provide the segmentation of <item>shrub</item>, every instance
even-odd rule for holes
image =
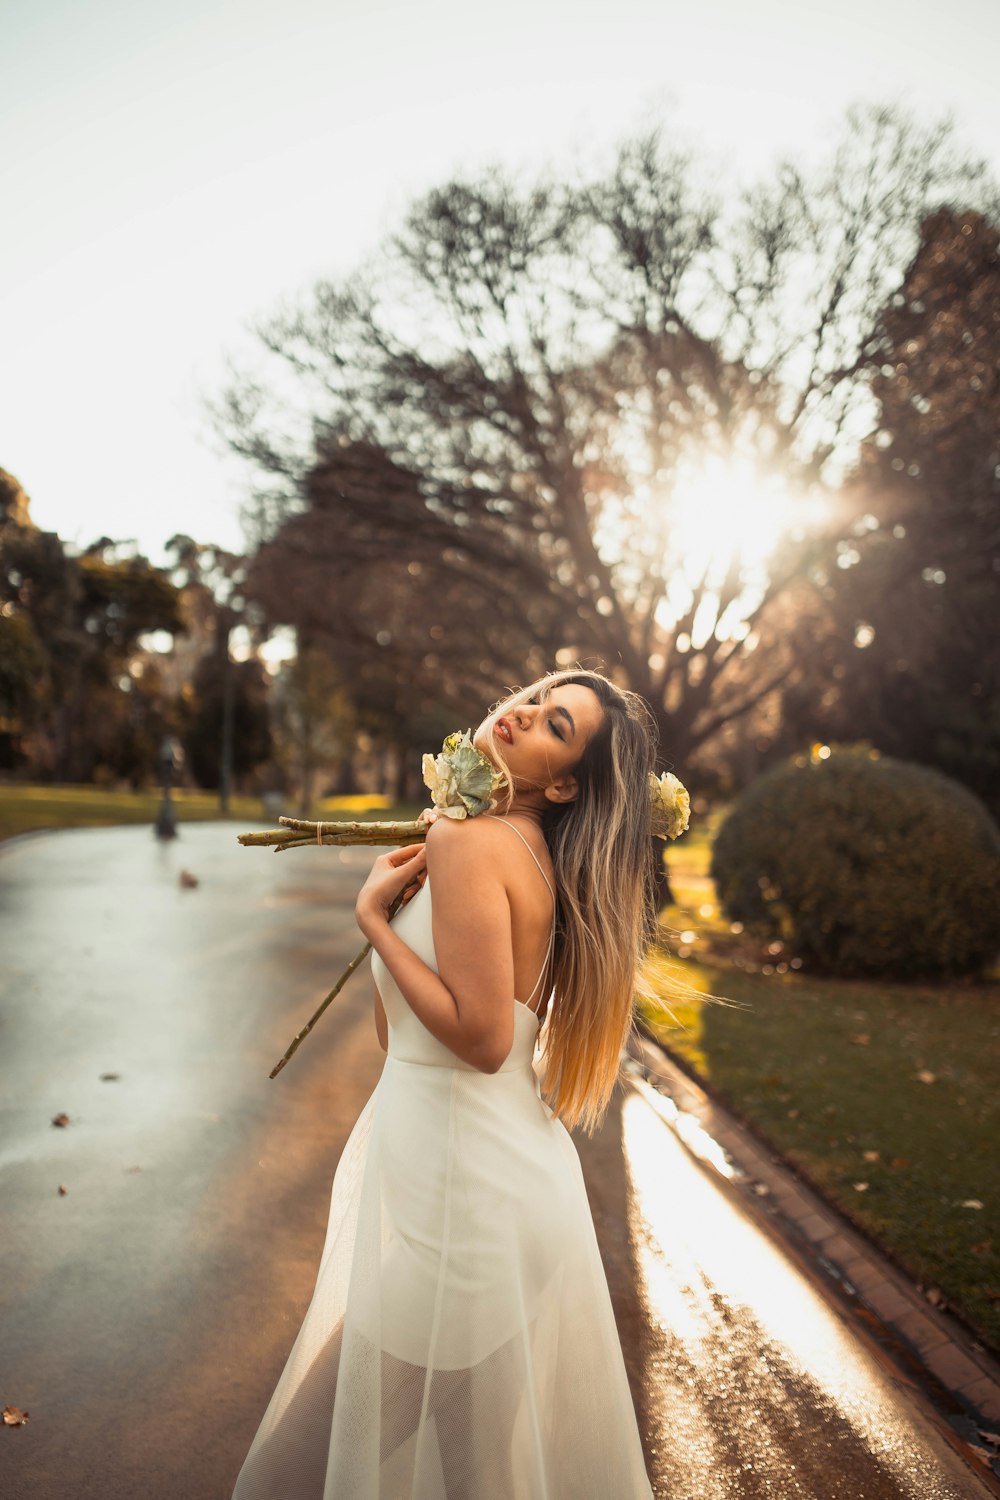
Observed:
[[[865,746],[832,750],[827,759],[802,755],[758,778],[739,798],[718,832],[713,848],[711,870],[723,910],[761,940],[782,940],[809,967],[844,977],[940,978],[979,973],[996,960],[1000,946],[1000,833],[982,802],[971,791],[937,771],[879,755]]]

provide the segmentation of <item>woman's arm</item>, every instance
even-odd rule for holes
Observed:
[[[495,831],[473,820],[455,821],[440,818],[429,831],[424,845],[378,859],[355,907],[359,926],[381,957],[408,1004],[429,1031],[460,1058],[483,1072],[497,1072],[513,1044],[513,965],[509,901],[495,861]],[[434,945],[440,973],[436,975],[398,935],[385,918],[385,909],[400,886],[402,857],[413,856],[407,861],[414,875],[423,867],[421,853],[433,878]]]

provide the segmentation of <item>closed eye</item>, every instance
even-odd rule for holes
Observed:
[[[556,728],[554,718],[550,717],[548,721],[550,729],[558,740],[564,741],[565,735]],[[536,705],[540,702],[537,694],[527,701],[529,705]]]

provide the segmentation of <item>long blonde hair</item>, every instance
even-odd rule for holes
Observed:
[[[590,1135],[600,1125],[616,1085],[622,1049],[635,1026],[635,996],[648,993],[642,977],[643,963],[658,933],[650,826],[649,774],[655,767],[657,744],[656,722],[643,699],[593,670],[571,669],[549,673],[497,703],[484,723],[489,728],[504,711],[547,695],[556,685],[579,684],[592,688],[601,703],[604,717],[572,770],[579,788],[573,802],[551,805],[543,815],[543,829],[556,876],[557,912],[553,996],[543,1031],[544,1089],[552,1111],[571,1129],[579,1125]],[[506,776],[506,788],[498,796],[508,812],[515,793],[497,736],[489,735],[490,754]]]

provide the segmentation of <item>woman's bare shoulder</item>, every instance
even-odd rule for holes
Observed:
[[[462,858],[463,852],[472,857],[478,852],[491,845],[497,836],[494,829],[488,826],[496,821],[487,815],[474,818],[458,819],[441,816],[431,824],[425,837],[425,845],[429,852],[434,851],[447,852],[448,857]]]
[[[526,867],[539,867],[550,882],[554,877],[551,853],[541,830],[528,819],[485,814],[473,819],[461,820],[438,819],[429,830],[428,843],[434,834],[437,850],[444,852],[450,865],[453,858],[456,866],[488,859],[492,870],[500,875],[506,885],[519,889]],[[443,835],[437,832],[446,823],[451,824],[450,832]],[[502,831],[500,825],[508,825]]]
[[[439,889],[465,893],[466,898],[471,890],[504,889],[509,879],[507,861],[500,846],[500,836],[495,829],[485,827],[489,819],[482,817],[460,820],[441,817],[431,825],[425,838],[428,871],[433,882],[443,882]]]
[[[501,831],[498,826],[503,820],[492,814],[484,814],[474,818],[456,819],[440,817],[430,826],[425,841],[430,856],[440,854],[450,863],[460,864],[481,859],[488,850],[492,865],[504,868],[517,865],[520,841]]]

